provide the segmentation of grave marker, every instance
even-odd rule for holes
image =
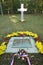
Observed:
[[[21,4],[21,8],[17,10],[21,12],[21,22],[25,21],[24,20],[24,11],[27,11],[27,8],[24,8],[24,4]]]

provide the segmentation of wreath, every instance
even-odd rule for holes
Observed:
[[[35,45],[39,51],[39,53],[42,53],[43,55],[43,45],[41,41],[39,36],[36,34],[32,32],[26,31],[22,31],[24,32],[20,31],[20,32],[14,32],[10,34],[6,35],[3,41],[0,46],[0,55],[4,54],[6,49],[7,44],[10,38],[13,37],[19,37],[23,36],[22,37],[27,36],[31,37],[29,36],[33,37],[34,41],[35,39]]]

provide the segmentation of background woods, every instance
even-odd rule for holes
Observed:
[[[4,14],[2,13],[6,14],[11,13],[9,14],[19,13],[17,10],[20,6],[21,3],[24,3],[25,7],[27,7],[28,11],[27,12],[28,14],[39,13],[43,13],[43,0],[0,0],[0,15],[1,13]]]

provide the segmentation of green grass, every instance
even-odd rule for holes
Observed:
[[[10,15],[9,16],[7,15],[1,16],[0,14],[0,36],[1,38],[0,39],[4,37],[6,34],[11,33],[15,31],[31,31],[38,34],[41,38],[42,40],[43,38],[43,15],[26,15],[24,16],[25,20],[26,21],[22,22],[20,20],[20,15],[12,15],[14,16]]]
[[[43,55],[39,54],[28,54],[29,57],[32,64],[33,65],[43,65]],[[13,55],[14,54],[8,53],[10,54],[5,54],[0,56],[0,65],[10,65]],[[23,61],[22,63],[22,60],[17,59],[19,58],[15,58],[15,65],[27,65],[27,63]]]

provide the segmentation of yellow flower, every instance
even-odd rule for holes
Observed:
[[[5,37],[11,37],[11,34],[9,34]]]
[[[38,35],[36,34],[34,34],[34,38],[38,38]]]
[[[14,36],[18,36],[18,33],[14,32],[11,34]]]
[[[0,45],[4,45],[8,42],[4,42]]]
[[[0,55],[4,54],[5,52],[1,50],[0,51]]]
[[[43,46],[42,44],[42,49],[41,53],[43,54]]]
[[[6,49],[6,45],[1,45],[0,48],[0,55],[4,54]]]
[[[1,45],[0,48],[0,50],[5,50],[6,49],[6,45]]]
[[[17,36],[18,36],[18,33],[20,34],[24,34],[32,36],[35,38],[38,38],[38,35],[28,31],[25,32],[25,31],[22,32],[21,30],[20,32],[14,32],[11,34],[9,34],[5,37]]]
[[[36,43],[36,47],[37,47],[40,53],[43,53],[43,46],[41,42],[37,41]]]
[[[43,43],[39,42],[39,52],[42,52],[43,48],[42,44]]]
[[[32,32],[29,32],[29,35],[32,36]]]
[[[38,46],[38,42],[37,40],[35,45]]]
[[[5,37],[17,36],[18,36],[18,33],[14,32],[11,34],[9,34]]]
[[[30,32],[28,31],[27,30],[26,35],[29,35]]]
[[[31,33],[31,36],[34,37],[34,33]]]
[[[25,34],[27,35],[31,35],[32,32],[26,31]]]

